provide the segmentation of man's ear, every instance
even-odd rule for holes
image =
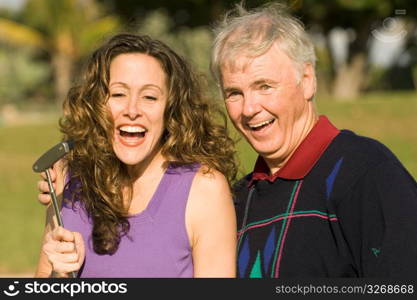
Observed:
[[[302,77],[302,85],[303,89],[304,97],[307,100],[311,100],[315,94],[316,90],[316,79],[315,70],[313,66],[309,63],[305,63],[304,65]]]

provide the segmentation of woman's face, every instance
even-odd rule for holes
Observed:
[[[116,56],[112,61],[110,67],[109,97],[107,106],[114,120],[113,149],[116,155],[121,161],[127,165],[132,166],[140,164],[152,159],[155,154],[159,151],[161,138],[164,131],[164,112],[167,104],[168,90],[166,84],[166,75],[157,59],[148,55],[140,53],[130,53]]]

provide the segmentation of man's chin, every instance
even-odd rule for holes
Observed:
[[[255,150],[265,161],[270,162],[274,162],[278,163],[283,161],[284,159],[285,161],[285,154],[278,150],[281,150],[279,149],[275,151],[267,151],[264,149],[259,149],[259,151]]]
[[[258,145],[251,144],[252,148],[261,156],[264,158],[269,159],[279,159],[282,154],[280,153],[283,151],[280,151],[281,149],[277,147],[263,146],[258,144]]]

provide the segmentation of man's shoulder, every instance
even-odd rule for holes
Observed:
[[[349,158],[351,164],[354,163],[369,165],[376,165],[388,161],[399,161],[389,148],[379,141],[370,137],[362,136],[357,134],[352,131],[344,129],[340,131],[339,135],[335,139],[329,149],[329,151],[335,152],[344,157]]]
[[[317,172],[312,173],[316,179],[318,172],[325,176],[330,173],[336,172],[339,179],[343,184],[343,189],[349,190],[359,182],[366,179],[375,178],[381,179],[382,174],[396,172],[400,174],[408,176],[408,172],[404,166],[388,147],[379,141],[369,137],[358,135],[349,130],[342,130],[336,138],[335,138],[322,157],[321,161],[316,168]]]
[[[249,184],[252,178],[252,174],[253,174],[252,172],[245,175],[236,182],[233,185],[233,191],[238,191],[244,189],[248,189]]]

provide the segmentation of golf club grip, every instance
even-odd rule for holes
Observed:
[[[75,271],[69,273],[69,278],[77,278],[77,272]]]

